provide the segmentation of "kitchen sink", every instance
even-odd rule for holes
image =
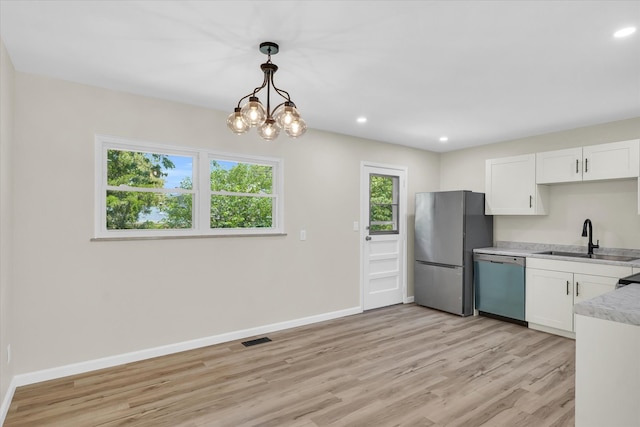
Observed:
[[[615,261],[622,261],[624,262],[639,259],[636,257],[622,256],[616,255],[598,254],[594,254],[590,255],[585,253],[565,252],[559,251],[545,251],[543,252],[537,252],[537,254],[546,255],[550,255],[566,257],[583,258],[598,259],[602,260]]]

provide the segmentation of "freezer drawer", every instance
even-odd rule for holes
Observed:
[[[416,261],[414,269],[415,297],[415,302],[419,305],[436,309],[463,316],[472,315],[472,310],[471,298],[468,291],[465,293],[464,278],[464,267],[437,265]]]

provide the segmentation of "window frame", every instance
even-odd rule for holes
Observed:
[[[94,240],[188,237],[245,236],[284,235],[284,159],[277,158],[220,152],[206,149],[161,144],[153,142],[129,139],[112,136],[95,134],[95,174],[94,197],[95,201],[94,216]],[[192,178],[193,190],[178,191],[193,194],[192,229],[138,229],[110,230],[106,228],[106,195],[109,188],[107,184],[107,154],[110,149],[193,157]],[[272,228],[210,228],[211,191],[210,178],[210,160],[223,160],[244,163],[264,165],[272,167],[272,193],[269,197],[273,198],[272,211]],[[164,189],[156,192],[175,193],[174,189]]]
[[[393,175],[389,175],[377,173],[371,173],[369,176],[369,214],[368,229],[370,235],[395,235],[400,234],[400,187],[399,189],[400,181],[399,176]],[[382,204],[378,203],[374,204],[371,201],[371,179],[373,176],[383,178],[391,178],[392,182],[392,203],[388,203]],[[392,221],[377,221],[374,223],[371,222],[371,214],[373,205],[380,206],[390,206],[392,213]],[[373,230],[371,225],[379,225],[382,224],[392,224],[396,227],[391,230]]]

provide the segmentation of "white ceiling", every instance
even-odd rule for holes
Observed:
[[[17,70],[91,85],[188,103],[231,112],[240,98],[262,83],[261,63],[267,58],[257,50],[261,41],[279,42],[281,52],[272,58],[280,68],[275,77],[276,84],[289,92],[310,127],[439,152],[640,116],[640,31],[625,39],[615,39],[612,32],[629,25],[640,27],[640,1],[106,1],[0,1],[0,33]],[[355,122],[362,114],[369,119],[364,125]],[[437,141],[442,134],[450,138],[446,145]]]

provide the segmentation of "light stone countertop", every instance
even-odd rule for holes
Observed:
[[[640,268],[640,250],[634,249],[625,249],[607,248],[597,249],[593,252],[600,254],[631,256],[637,256],[638,259],[630,261],[618,261],[584,258],[577,258],[537,253],[547,251],[559,251],[566,252],[587,253],[587,247],[560,245],[531,243],[509,242],[496,242],[496,246],[492,247],[474,249],[473,253],[482,253],[494,255],[499,255],[529,257],[567,261],[611,265],[628,266]]]
[[[631,325],[640,326],[640,284],[633,283],[596,297],[589,300],[578,303],[574,305],[574,312],[577,314]]]

